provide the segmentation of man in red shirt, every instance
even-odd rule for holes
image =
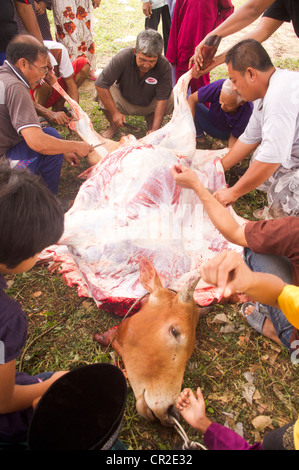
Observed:
[[[233,243],[244,247],[244,256],[247,264],[253,271],[274,274],[281,278],[285,283],[299,286],[299,217],[288,217],[255,222],[255,221],[246,222],[242,225],[238,223],[228,209],[223,206],[202,184],[193,170],[181,165],[171,170],[174,180],[180,187],[193,189],[201,201],[212,222],[227,240]],[[279,309],[266,305],[248,303],[248,309],[243,308],[244,315],[249,324],[260,333],[283,345],[290,351],[299,338],[299,332],[288,321],[284,315]]]

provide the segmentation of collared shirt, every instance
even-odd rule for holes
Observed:
[[[5,61],[4,65],[0,69],[0,157],[4,158],[7,151],[23,140],[21,133],[22,129],[29,127],[40,127],[38,118],[29,90],[30,86],[26,78],[18,68]]]
[[[141,78],[138,69],[133,48],[125,48],[116,55],[104,69],[97,79],[95,85],[101,88],[108,89],[116,82],[123,97],[130,103],[134,105],[145,106],[149,105],[153,99],[160,100],[167,100],[171,94],[172,88],[171,67],[165,56],[160,56],[155,66]]]

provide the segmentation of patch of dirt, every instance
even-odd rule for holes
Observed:
[[[294,31],[292,24],[285,22],[270,38],[263,42],[263,45],[272,59],[280,58],[287,59],[299,59],[299,40]],[[223,39],[219,49],[220,52],[224,51],[241,40],[258,25],[260,19],[259,19],[243,30],[242,31],[234,34]]]

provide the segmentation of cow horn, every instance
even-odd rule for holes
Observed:
[[[181,290],[179,291],[178,296],[178,300],[183,303],[190,303],[193,301],[193,297],[194,291],[200,279],[200,276],[195,277],[191,277],[183,286]]]

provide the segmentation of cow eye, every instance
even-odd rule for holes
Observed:
[[[170,332],[172,336],[176,339],[178,339],[178,338],[180,335],[180,331],[174,327],[172,325],[170,328]]]

